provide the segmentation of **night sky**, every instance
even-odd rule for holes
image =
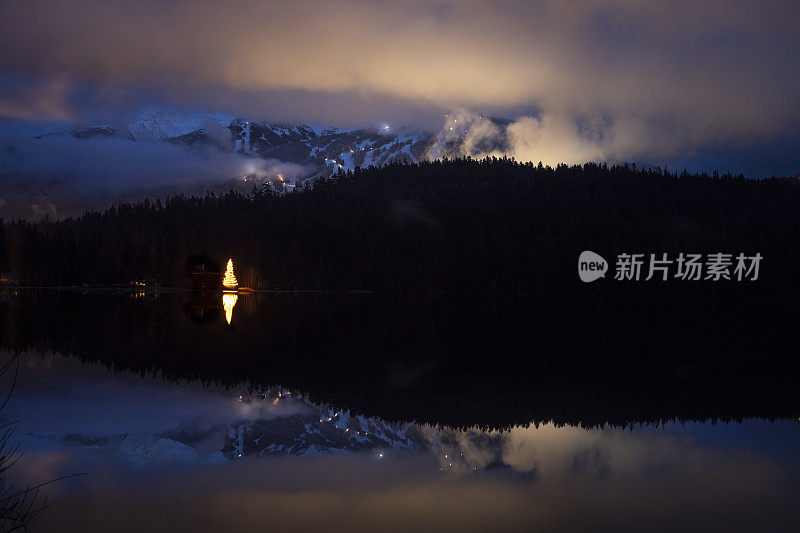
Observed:
[[[388,123],[438,130],[446,113],[493,115],[511,119],[509,154],[521,160],[574,163],[632,161],[698,170],[740,171],[752,177],[800,173],[800,90],[800,4],[794,1],[669,2],[614,0],[590,1],[393,1],[389,0],[265,2],[184,0],[123,2],[46,0],[34,2],[3,2],[0,10],[0,144],[19,143],[20,132],[40,132],[149,108],[221,113],[261,120],[352,126]],[[75,160],[88,161],[110,157],[87,145]],[[159,154],[119,155],[119,159],[151,160],[162,166]],[[126,172],[145,175],[147,169],[135,168]],[[476,127],[474,136],[493,135]],[[224,161],[212,171],[228,169]]]
[[[795,530],[800,486],[798,363],[796,359],[800,168],[800,0],[0,0],[0,399],[0,525],[35,519],[44,499],[43,531],[172,531],[313,530]],[[444,157],[510,157],[535,164],[636,163],[638,167],[543,169],[506,161],[424,163]],[[654,168],[712,174],[675,179]],[[226,261],[239,284],[219,278]]]

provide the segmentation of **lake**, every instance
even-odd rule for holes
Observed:
[[[25,452],[8,475],[17,486],[33,485],[65,475],[80,474],[42,488],[53,502],[33,528],[44,531],[290,530],[431,529],[796,530],[800,523],[794,504],[800,495],[800,367],[795,323],[799,305],[790,298],[754,299],[615,297],[488,297],[483,295],[395,297],[374,294],[264,293],[167,292],[14,290],[0,293],[2,361],[13,360],[1,383],[6,392],[16,382],[1,421],[17,423],[12,442]]]

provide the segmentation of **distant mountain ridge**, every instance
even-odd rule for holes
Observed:
[[[237,153],[255,158],[272,159],[303,166],[309,170],[304,179],[333,175],[340,170],[347,172],[358,167],[381,166],[395,162],[415,163],[423,160],[500,152],[506,148],[505,128],[510,121],[494,118],[480,117],[459,121],[448,116],[441,131],[433,132],[388,124],[377,127],[342,128],[294,123],[260,121],[213,113],[186,114],[156,110],[151,110],[132,115],[121,115],[95,121],[83,126],[37,136],[59,135],[82,139],[105,137],[152,143],[164,142],[194,150],[214,149],[226,153]],[[494,139],[469,140],[470,125],[478,120],[491,123],[491,127],[497,131]],[[291,181],[278,176],[267,176],[268,180],[282,183],[289,187],[296,185],[299,180]]]
[[[280,401],[303,407],[303,413],[265,420],[255,420],[229,425],[222,452],[229,460],[251,455],[310,455],[336,452],[363,453],[379,453],[383,450],[404,451],[418,451],[427,447],[422,427],[412,423],[390,423],[377,418],[370,418],[313,404],[297,392],[286,392],[279,389],[272,389],[246,397],[242,395],[238,401],[256,405],[266,402],[276,404]]]
[[[309,171],[305,178],[332,175],[339,171],[352,170],[358,166],[379,166],[397,161],[417,162],[427,157],[433,135],[429,132],[386,125],[381,128],[341,128],[303,124],[258,121],[217,114],[202,113],[186,115],[157,111],[126,117],[117,116],[57,132],[51,132],[37,136],[68,136],[78,139],[89,139],[103,137],[129,140],[135,142],[164,142],[190,149],[215,149],[221,152],[236,153],[256,158],[274,159],[307,167]],[[278,176],[267,176],[272,179]]]
[[[254,187],[268,186],[278,193],[286,193],[309,181],[361,168],[379,167],[397,162],[414,163],[438,159],[509,154],[509,120],[464,113],[444,116],[441,129],[433,131],[386,123],[373,126],[344,128],[313,124],[262,121],[216,113],[199,112],[195,113],[151,109],[140,112],[105,116],[80,124],[25,127],[6,122],[0,134],[0,176],[8,185],[0,195],[0,216],[30,218],[75,216],[88,210],[102,210],[114,203],[139,201],[144,198],[164,198],[172,194],[193,195],[234,190],[248,194]]]

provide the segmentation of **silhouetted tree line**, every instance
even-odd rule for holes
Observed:
[[[406,293],[464,291],[515,292],[582,291],[691,291],[695,293],[720,291],[785,290],[796,285],[795,269],[798,262],[800,186],[795,179],[748,180],[742,176],[677,173],[628,165],[545,166],[494,158],[474,160],[468,158],[360,169],[310,183],[293,194],[279,195],[266,186],[247,195],[234,192],[124,204],[66,220],[13,221],[0,224],[0,271],[12,269],[20,283],[33,286],[108,285],[152,277],[164,286],[190,286],[185,273],[186,258],[199,253],[223,263],[232,256],[239,276],[255,288],[342,290],[370,290]],[[583,249],[598,252],[612,264],[606,278],[613,278],[617,253],[761,253],[763,257],[759,282],[601,282],[583,286],[577,278],[577,257]]]

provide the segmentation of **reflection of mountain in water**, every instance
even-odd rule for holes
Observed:
[[[91,473],[63,484],[64,490],[54,495],[61,504],[45,516],[46,530],[122,530],[171,531],[175,529],[261,531],[265,523],[297,525],[300,530],[330,530],[332,516],[348,530],[360,523],[367,530],[397,529],[470,530],[474,524],[480,529],[641,531],[642,527],[659,530],[718,530],[720,524],[736,524],[735,530],[796,530],[795,503],[798,477],[797,426],[790,421],[747,420],[740,424],[673,422],[624,428],[545,424],[516,425],[501,431],[477,427],[458,428],[422,423],[390,423],[374,417],[358,416],[309,401],[307,396],[274,387],[251,393],[189,383],[164,382],[157,376],[141,377],[38,351],[23,356],[19,385],[5,415],[21,421],[16,440],[32,457],[25,479],[53,478],[64,471]],[[507,397],[504,406],[514,409],[514,397]]]
[[[688,419],[792,418],[799,415],[800,338],[793,334],[800,304],[790,299],[735,299],[577,298],[401,298],[348,294],[240,294],[231,324],[227,324],[220,295],[177,293],[133,299],[128,294],[19,291],[0,300],[0,329],[3,347],[19,350],[42,348],[143,375],[158,374],[171,381],[250,385],[263,391],[276,384],[305,393],[314,402],[382,419],[460,426],[508,427],[536,420],[589,425]]]
[[[305,413],[265,420],[230,425],[223,452],[229,459],[251,455],[302,455],[339,452],[362,453],[372,451],[381,454],[385,450],[399,451],[418,450],[423,448],[425,438],[420,427],[414,424],[391,423],[375,418],[351,415],[348,411],[338,411],[314,405],[298,393],[283,392],[279,389],[273,389],[259,394],[239,397],[240,402],[259,402],[268,401],[274,404],[285,402],[303,405]]]
[[[94,365],[85,366],[53,355],[37,356],[23,356],[22,387],[9,416],[21,419],[22,444],[28,451],[54,451],[74,457],[95,457],[107,465],[160,466],[225,464],[246,460],[256,461],[270,457],[326,456],[383,462],[416,461],[428,470],[460,475],[498,469],[538,477],[577,476],[582,479],[603,479],[613,472],[654,474],[648,465],[653,461],[687,461],[677,449],[695,441],[690,436],[707,434],[712,424],[669,423],[652,426],[587,428],[573,425],[527,424],[496,430],[477,427],[459,428],[427,424],[389,422],[315,404],[304,395],[276,387],[250,393],[202,389],[185,384],[166,384],[155,378],[131,379],[130,375],[106,372]],[[772,424],[750,420],[743,423],[748,431],[765,431],[764,438],[775,439],[770,452],[792,458],[796,432],[791,421]],[[37,407],[58,398],[61,413],[53,419]],[[142,417],[158,404],[162,417]],[[724,424],[714,425],[726,443]],[[100,405],[93,399],[103,397]]]

